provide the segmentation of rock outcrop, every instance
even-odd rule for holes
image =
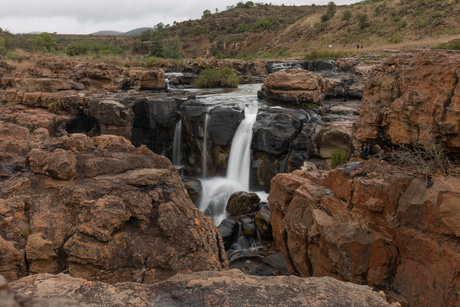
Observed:
[[[258,98],[280,103],[297,105],[312,104],[321,105],[328,87],[328,84],[322,76],[308,71],[295,69],[285,69],[272,74],[267,77],[267,81],[263,84],[262,88],[258,93]]]
[[[253,159],[252,166],[254,169],[251,175],[251,188],[258,190],[263,189],[268,192],[270,185],[270,181],[277,173],[284,172],[288,172],[300,168],[304,161],[311,157],[313,153],[313,149],[311,145],[311,137],[317,124],[320,120],[318,115],[314,112],[309,110],[268,109],[270,110],[262,110],[258,113],[256,121],[253,127],[253,137],[252,141]]]
[[[460,299],[457,286],[460,282],[460,277],[457,273],[460,266],[460,242],[458,234],[458,221],[460,210],[460,177],[436,178],[429,182],[405,174],[395,167],[382,162],[367,161],[363,162],[353,162],[330,171],[319,171],[305,172],[299,170],[289,174],[278,174],[272,181],[269,202],[271,210],[271,223],[276,244],[285,254],[291,274],[303,276],[330,276],[343,280],[382,288],[386,291],[390,289],[403,297],[410,306],[454,306]]]
[[[358,141],[369,144],[418,146],[424,148],[432,148],[438,144],[446,151],[460,157],[460,87],[459,83],[460,75],[460,53],[453,51],[425,51],[417,54],[400,54],[385,60],[381,66],[374,69],[363,97],[362,106],[355,135]]]
[[[42,58],[35,63],[35,66],[27,71],[20,72],[13,75],[14,66],[1,76],[0,83],[0,88],[7,90],[13,88],[22,92],[51,92],[71,90],[75,90],[79,91],[94,88],[104,89],[112,91],[132,89],[139,90],[164,90],[166,86],[164,71],[160,69],[128,68],[121,68],[114,65],[102,63],[96,64],[85,62],[72,61],[60,59]]]
[[[20,305],[25,307],[34,306],[50,306],[53,302],[59,306],[229,306],[358,306],[379,307],[399,305],[386,303],[384,292],[374,292],[370,287],[341,282],[335,279],[326,277],[305,279],[293,276],[263,277],[250,276],[235,270],[225,272],[203,272],[184,275],[177,275],[165,281],[151,285],[132,283],[122,283],[111,285],[100,282],[92,282],[62,274],[57,275],[39,274],[22,279],[9,285],[14,295],[0,292],[0,299],[8,298],[18,305],[6,305],[7,307]]]
[[[165,279],[179,272],[191,272],[201,270],[220,270],[226,267],[226,256],[220,235],[210,219],[204,216],[194,205],[189,198],[178,173],[167,158],[155,154],[143,146],[136,148],[122,136],[104,135],[91,138],[82,134],[73,134],[56,138],[50,137],[46,129],[40,128],[33,131],[15,124],[0,121],[1,174],[0,189],[0,255],[0,272],[11,280],[33,273],[56,273],[66,271],[72,275],[91,280],[101,280],[109,282],[136,281],[148,283]]]

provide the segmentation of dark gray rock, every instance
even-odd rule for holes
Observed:
[[[303,111],[279,110],[271,110],[267,112],[262,112],[257,115],[256,121],[253,127],[253,134],[254,132],[252,143],[253,150],[265,152],[265,153],[277,155],[289,152],[290,144],[300,131],[304,122],[306,122],[307,117]]]
[[[280,252],[273,254],[269,255],[263,258],[262,262],[253,270],[246,272],[251,275],[262,276],[278,276],[280,275],[289,276],[289,272],[288,270],[287,263],[282,252]]]
[[[244,216],[246,217],[241,217],[239,220],[241,224],[242,231],[244,234],[245,235],[251,237],[256,235],[257,228],[252,217],[250,217]]]
[[[182,178],[185,187],[187,191],[189,196],[194,204],[197,205],[198,203],[199,197],[201,193],[202,189],[202,185],[200,180],[198,179],[193,178],[189,177],[184,177],[186,178]]]
[[[239,125],[244,118],[244,114],[243,110],[232,107],[221,107],[219,106],[214,108],[209,112],[210,116],[208,127],[208,132],[210,137],[215,144],[222,145],[230,145],[234,134]]]
[[[306,70],[314,72],[329,72],[337,70],[334,60],[325,60],[323,61],[308,61],[303,63],[303,68]]]
[[[230,248],[232,244],[233,244],[238,232],[239,225],[237,221],[236,221],[232,218],[225,218],[218,227],[218,229],[222,237],[223,242],[225,246],[225,250],[231,249]]]
[[[173,99],[166,98],[162,99],[145,98],[141,98],[136,100],[133,107],[134,119],[132,141],[135,146],[145,145],[156,153],[169,156],[173,141],[175,125],[179,119],[178,108],[179,102]]]
[[[226,211],[230,213],[231,215],[236,216],[243,215],[255,212],[258,208],[260,200],[258,194],[241,191],[232,194],[227,204]]]

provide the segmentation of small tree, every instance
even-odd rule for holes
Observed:
[[[351,11],[347,9],[348,10],[343,11],[342,16],[342,20],[346,22],[348,24],[351,19],[352,15],[352,12]]]
[[[336,4],[332,1],[330,2],[329,2],[327,6],[327,10],[326,13],[321,16],[321,20],[323,23],[327,21],[333,17],[335,15],[336,11]]]
[[[166,43],[164,47],[164,56],[165,58],[176,59],[180,59],[182,56],[180,51],[179,40],[179,39],[176,35],[176,37]]]
[[[364,29],[369,26],[368,22],[368,18],[367,14],[363,13],[358,15],[358,24],[360,28],[360,29]]]
[[[161,39],[157,37],[150,43],[149,50],[149,55],[152,56],[163,58],[164,56],[164,47],[163,43]]]
[[[202,18],[207,18],[205,17],[211,16],[211,11],[208,9],[204,10],[203,13]]]
[[[327,8],[327,15],[331,18],[335,15],[336,11],[336,4],[332,1],[328,3]]]

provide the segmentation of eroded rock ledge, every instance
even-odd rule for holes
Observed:
[[[34,306],[48,306],[55,301],[61,306],[229,306],[331,306],[363,306],[374,307],[394,306],[387,303],[383,292],[376,292],[366,286],[344,283],[329,277],[305,279],[293,276],[263,277],[250,276],[235,270],[224,272],[202,272],[185,275],[177,275],[165,281],[151,285],[132,283],[120,283],[112,285],[99,282],[92,282],[62,274],[57,275],[41,274],[28,277],[10,284],[11,291],[18,294],[9,298],[25,307]],[[8,294],[0,292],[0,299],[7,296]]]
[[[460,84],[460,51],[426,51],[415,54],[402,54],[388,59],[374,69],[367,84],[363,99],[355,137],[362,143],[385,145],[398,145],[417,146],[425,148],[432,148],[437,145],[453,155],[460,156]]]
[[[330,276],[346,281],[389,289],[403,296],[409,306],[454,306],[460,299],[457,286],[460,282],[458,271],[460,264],[460,230],[458,222],[460,218],[460,177],[435,178],[428,181],[402,173],[400,169],[383,162],[366,161],[351,163],[331,171],[304,172],[299,170],[289,174],[279,174],[272,180],[269,202],[271,209],[271,223],[276,244],[284,252],[291,274],[303,276]]]
[[[34,273],[49,273],[68,272],[73,276],[110,282],[135,281],[147,283],[165,279],[179,272],[191,272],[201,270],[221,270],[227,266],[226,256],[220,235],[210,219],[206,217],[193,204],[187,194],[180,177],[167,158],[155,154],[144,146],[136,148],[122,136],[104,135],[91,138],[80,133],[53,139],[44,127],[31,132],[26,128],[0,121],[1,176],[0,193],[0,273],[12,280]]]

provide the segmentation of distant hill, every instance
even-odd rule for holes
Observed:
[[[121,35],[125,34],[123,32],[107,30],[103,30],[101,31],[97,31],[99,32],[90,33],[93,35]]]
[[[138,35],[148,30],[152,30],[154,28],[150,27],[140,27],[142,28],[137,28],[127,32],[123,33],[123,35]]]
[[[152,30],[154,28],[150,27],[140,27],[142,28],[137,28],[129,31],[127,32],[123,32],[107,30],[104,30],[93,33],[90,34],[95,35],[138,35],[148,30]]]

